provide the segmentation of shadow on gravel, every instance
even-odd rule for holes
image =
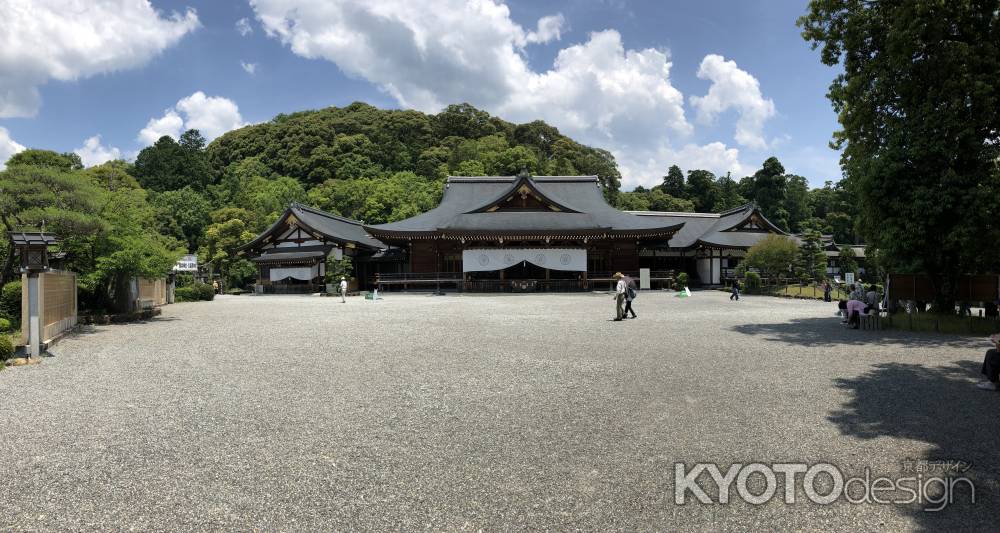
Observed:
[[[918,364],[886,363],[876,365],[866,373],[854,378],[842,378],[835,381],[837,387],[849,393],[852,397],[839,409],[831,412],[827,418],[845,435],[867,440],[888,437],[914,440],[930,444],[934,448],[924,457],[887,457],[891,461],[899,461],[899,470],[884,473],[894,477],[916,476],[919,467],[912,464],[908,472],[903,469],[903,460],[922,460],[965,461],[973,466],[966,473],[955,472],[950,475],[970,477],[975,485],[976,502],[972,505],[968,488],[961,484],[954,492],[954,503],[940,512],[925,512],[922,506],[898,505],[898,512],[909,513],[925,530],[995,530],[1000,519],[1000,393],[976,389],[973,384],[981,378],[979,364],[967,361],[957,361],[946,367],[926,367]],[[947,472],[931,471],[924,476],[948,476]]]
[[[888,330],[875,331],[871,330],[851,329],[842,325],[838,317],[832,316],[827,318],[794,319],[788,322],[763,324],[746,324],[732,327],[732,330],[743,334],[764,337],[767,341],[781,342],[809,347],[898,344],[913,346],[968,347],[976,345],[976,339],[954,336],[925,333]]]

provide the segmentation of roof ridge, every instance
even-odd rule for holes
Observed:
[[[625,210],[622,212],[640,216],[670,216],[708,218],[718,218],[722,215],[718,213],[685,212],[667,211],[639,210]]]
[[[322,216],[333,219],[338,220],[360,226],[364,225],[360,221],[329,212],[297,202],[292,202],[289,208],[296,209],[300,209]]]

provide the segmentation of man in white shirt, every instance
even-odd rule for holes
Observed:
[[[623,308],[625,299],[625,295],[627,288],[627,284],[624,279],[624,275],[620,272],[616,272],[613,277],[617,280],[615,299],[616,301],[616,316],[615,321],[619,321],[623,320],[624,312]]]
[[[348,289],[348,283],[343,276],[340,281],[340,291],[342,299],[342,303],[346,303],[346,293]]]

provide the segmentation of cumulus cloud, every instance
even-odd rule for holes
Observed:
[[[177,139],[184,130],[197,129],[209,141],[226,132],[246,125],[242,118],[237,105],[233,101],[223,97],[207,96],[202,91],[198,91],[178,101],[176,105],[165,110],[163,116],[150,119],[145,127],[139,133],[138,140],[145,145],[153,144],[162,136],[166,135]]]
[[[72,151],[79,156],[84,166],[89,167],[101,164],[111,160],[122,159],[122,153],[118,148],[111,146],[103,146],[100,135],[94,135],[84,141],[84,145]]]
[[[704,169],[710,171],[717,175],[723,175],[729,172],[738,178],[750,172],[749,168],[741,163],[739,151],[720,142],[713,142],[703,145],[690,143],[683,145],[679,150],[664,144],[652,150],[625,152],[613,151],[623,176],[627,174],[632,177],[629,185],[641,185],[648,188],[659,184],[669,165],[675,164],[684,170]]]
[[[727,61],[724,57],[711,53],[702,60],[697,74],[698,78],[708,80],[712,82],[708,92],[705,96],[691,96],[690,103],[698,112],[699,121],[711,122],[721,113],[729,109],[734,109],[740,114],[736,125],[735,140],[741,145],[757,149],[767,148],[767,143],[763,135],[764,123],[776,113],[773,101],[763,97],[757,79],[747,72],[739,68],[735,61]]]
[[[543,17],[537,21],[537,27],[536,31],[530,32],[526,35],[527,42],[534,43],[547,43],[561,38],[561,34],[565,21],[562,13]]]
[[[249,63],[241,61],[240,64],[243,70],[250,75],[254,75],[256,71],[257,65],[256,63]]]
[[[68,0],[3,0],[3,22],[0,26],[0,117],[29,117],[35,115],[41,104],[38,87],[51,80],[68,81],[141,66],[199,26],[199,21],[194,10],[162,16],[147,0],[106,0],[87,2]]]
[[[17,153],[25,150],[25,146],[18,143],[12,139],[7,129],[1,126],[0,127],[0,170],[4,170],[6,161],[12,156]]]
[[[238,20],[235,25],[237,32],[242,36],[246,36],[253,33],[253,28],[249,22],[248,18],[245,17]]]
[[[526,46],[560,39],[565,21],[561,14],[541,18],[532,32],[513,21],[508,7],[495,0],[386,0],[374,3],[363,0],[333,0],[319,3],[306,0],[250,0],[256,16],[267,35],[279,40],[297,55],[334,62],[345,74],[370,81],[395,98],[401,106],[434,113],[448,104],[467,102],[513,121],[524,122],[542,119],[581,142],[609,149],[619,161],[627,186],[658,179],[675,160],[661,157],[704,155],[702,161],[713,154],[722,159],[705,168],[733,167],[738,151],[718,143],[690,148],[688,138],[694,129],[685,116],[684,96],[672,85],[670,53],[659,49],[626,49],[620,34],[613,29],[592,33],[586,41],[562,48],[550,69],[537,71],[526,62]]]

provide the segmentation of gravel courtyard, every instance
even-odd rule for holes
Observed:
[[[570,530],[856,530],[994,529],[1000,521],[1000,394],[975,389],[986,341],[953,337],[842,329],[829,304],[752,296],[732,304],[725,293],[701,292],[686,300],[656,291],[637,298],[638,321],[612,322],[613,301],[605,294],[497,295],[388,295],[378,302],[311,297],[220,297],[215,302],[166,305],[162,316],[146,323],[90,328],[61,341],[41,364],[0,371],[0,530],[219,529],[258,530]],[[777,497],[758,507],[741,502],[734,487],[729,504],[674,503],[674,463],[830,462],[848,473],[903,477],[906,459],[958,460],[972,463],[965,475],[976,485],[976,504],[960,488],[954,504],[935,514],[918,505],[811,503],[784,504],[781,477]],[[712,496],[709,475],[699,484]]]

